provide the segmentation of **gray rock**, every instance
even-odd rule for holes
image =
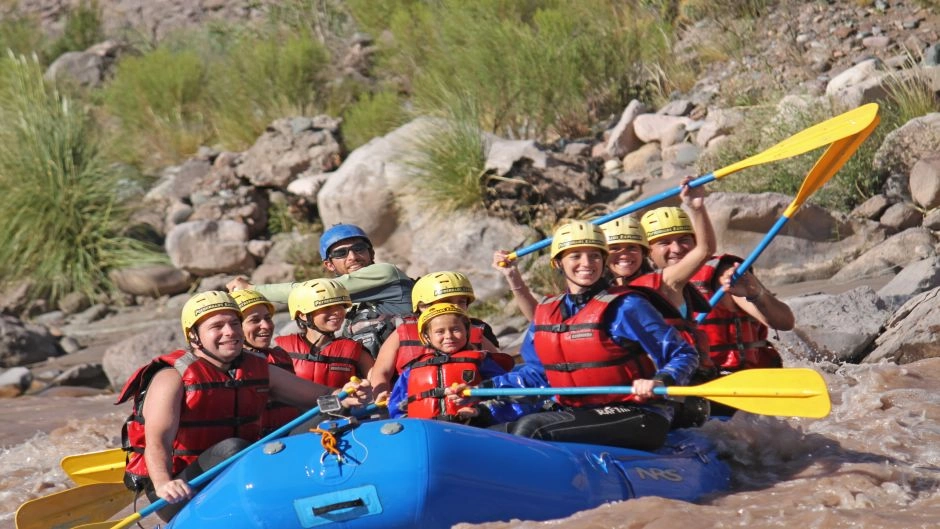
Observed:
[[[216,273],[238,273],[247,271],[255,265],[254,259],[248,252],[246,243],[249,239],[248,227],[238,222],[229,220],[220,221],[190,221],[174,227],[166,237],[165,248],[175,267],[198,276],[204,276]]]
[[[101,365],[97,363],[88,363],[70,367],[53,379],[52,384],[59,386],[77,386],[90,387],[104,389],[110,387],[110,384]]]
[[[890,205],[890,203],[884,195],[879,194],[871,197],[857,207],[852,211],[851,215],[872,220],[878,220],[884,212]]]
[[[643,143],[637,136],[634,128],[633,123],[637,116],[651,110],[643,103],[634,99],[627,106],[623,112],[618,122],[610,132],[606,145],[606,154],[611,157],[616,158],[620,158],[640,147]]]
[[[880,220],[881,224],[896,232],[919,226],[922,224],[923,214],[907,202],[898,202],[887,208]]]
[[[21,394],[29,388],[33,380],[33,376],[29,369],[22,367],[13,367],[0,372],[0,389],[0,394],[5,395],[16,395]]]
[[[911,195],[915,203],[926,209],[932,209],[940,206],[940,156],[930,156],[916,162],[911,170],[909,183]]]
[[[87,295],[82,292],[72,292],[59,299],[58,306],[65,314],[73,314],[82,311],[89,307],[91,303]]]
[[[935,256],[930,258],[915,262],[904,267],[900,272],[878,291],[878,295],[895,307],[901,305],[913,296],[940,286],[940,258]]]
[[[910,363],[922,359],[940,356],[940,286],[918,295],[911,299],[897,310],[888,321],[886,331],[875,340],[875,347],[864,360],[865,363],[875,363],[887,360],[900,364]]]
[[[45,328],[37,325],[26,324],[16,318],[0,314],[0,366],[5,367],[23,366],[43,361],[60,354],[55,340]]]
[[[909,229],[890,237],[845,266],[831,278],[836,282],[846,282],[871,277],[875,277],[898,270],[911,263],[935,256],[935,238],[929,230],[919,227]]]
[[[885,186],[886,193],[890,199],[909,199],[909,176],[916,162],[935,154],[940,141],[940,113],[935,112],[912,120],[891,132],[887,135],[873,157],[872,166],[874,170],[884,172],[890,176]]]
[[[341,148],[338,141],[338,128],[340,121],[326,116],[318,116],[314,118],[299,117],[279,119],[269,125],[267,129],[258,139],[253,146],[243,153],[242,163],[234,169],[237,175],[248,180],[255,186],[284,188],[298,176],[309,169],[318,172],[329,172],[336,168],[340,161]]]
[[[543,169],[547,167],[548,159],[547,155],[538,148],[533,140],[506,140],[493,137],[487,150],[484,169],[493,171],[500,176],[506,175],[516,163],[523,159],[530,160],[536,168]]]
[[[137,369],[146,364],[153,358],[168,353],[185,346],[178,321],[157,321],[137,334],[122,340],[107,348],[102,356],[102,367],[112,388],[119,391],[128,379]]]
[[[130,268],[115,269],[109,272],[109,277],[122,292],[138,296],[156,297],[181,293],[187,291],[192,283],[192,276],[185,271],[170,265],[155,264]]]
[[[796,325],[792,331],[780,332],[780,341],[791,353],[811,361],[856,361],[875,339],[890,315],[885,303],[871,288],[865,286],[835,296],[819,295],[787,300],[796,318]]]

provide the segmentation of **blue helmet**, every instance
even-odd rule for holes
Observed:
[[[363,238],[371,244],[371,242],[366,234],[360,227],[350,224],[336,224],[325,231],[321,237],[319,249],[321,260],[326,261],[330,247],[341,241],[352,238]]]

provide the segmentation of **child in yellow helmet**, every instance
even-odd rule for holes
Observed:
[[[488,407],[475,404],[473,400],[464,398],[447,389],[454,385],[478,384],[484,379],[505,373],[506,369],[498,364],[487,351],[473,345],[470,338],[472,327],[471,321],[464,309],[452,303],[434,303],[421,312],[417,326],[420,339],[425,348],[409,363],[395,383],[389,398],[389,413],[392,418],[406,413],[409,417],[458,421],[473,420],[473,424],[483,426],[492,422]]]
[[[417,280],[412,291],[412,302],[413,314],[405,317],[383,344],[369,378],[380,400],[395,379],[414,358],[426,352],[418,332],[418,316],[430,305],[443,302],[451,303],[466,311],[468,307],[476,298],[469,278],[461,272],[449,271],[428,273]],[[470,341],[474,346],[485,350],[511,369],[512,359],[499,352],[498,341],[490,326],[481,320],[471,318],[471,330]]]

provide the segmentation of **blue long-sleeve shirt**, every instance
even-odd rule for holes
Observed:
[[[657,375],[670,376],[677,385],[687,384],[698,365],[698,355],[695,349],[684,340],[674,327],[665,322],[659,312],[642,296],[634,294],[625,294],[612,302],[604,315],[607,333],[616,342],[632,341],[639,343],[652,361],[657,370]],[[508,373],[494,377],[486,384],[494,387],[550,387],[542,363],[535,350],[534,343],[535,322],[529,327],[520,351],[524,362]],[[576,304],[570,295],[565,295],[563,299],[565,314],[574,315],[583,308],[584,304]],[[670,412],[657,405],[654,410],[668,416]]]

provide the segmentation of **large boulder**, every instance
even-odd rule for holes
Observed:
[[[248,251],[249,229],[243,224],[232,220],[212,221],[188,221],[175,226],[167,236],[165,246],[174,266],[197,276],[206,276],[218,273],[241,273],[252,269],[256,261]]]
[[[131,375],[139,368],[154,358],[184,347],[180,326],[177,321],[157,320],[147,328],[132,336],[119,341],[105,350],[102,359],[102,367],[113,389],[119,391]]]
[[[120,291],[135,295],[155,297],[177,294],[187,291],[191,284],[191,276],[186,272],[170,265],[155,264],[151,265],[115,269],[109,272],[109,277]]]
[[[792,331],[780,332],[780,341],[791,353],[814,362],[823,360],[836,362],[856,361],[878,335],[890,315],[884,302],[870,287],[861,287],[838,295],[816,295],[786,300],[796,318],[796,325]]]
[[[811,204],[802,207],[788,222],[761,254],[755,265],[762,280],[770,284],[778,284],[828,278],[837,272],[842,264],[852,260],[861,252],[885,237],[876,223],[842,218]],[[781,194],[771,193],[751,194],[729,193],[713,193],[707,197],[706,203],[716,234],[718,248],[723,252],[746,257],[758,246],[791,202],[791,198]]]
[[[376,138],[352,152],[338,169],[330,174],[317,195],[318,210],[325,228],[338,223],[350,223],[360,226],[369,236],[375,246],[383,246],[398,227],[398,209],[395,198],[395,192],[419,192],[408,184],[412,171],[408,166],[407,157],[414,152],[414,139],[426,133],[434,120],[423,118],[413,121],[380,138]]]
[[[887,360],[902,364],[910,363],[926,358],[940,357],[940,286],[912,298],[895,312],[887,323],[887,330],[875,340],[875,347],[863,361],[867,363],[875,363]]]
[[[931,231],[924,228],[919,227],[909,229],[890,237],[843,267],[831,279],[836,282],[847,282],[864,278],[881,276],[887,273],[896,272],[908,264],[935,256],[936,238]]]
[[[873,170],[885,172],[889,178],[885,185],[885,193],[891,198],[901,198],[908,199],[910,190],[909,176],[915,164],[920,160],[936,154],[937,145],[940,145],[940,113],[935,112],[913,119],[888,134],[876,152],[872,161]]]

